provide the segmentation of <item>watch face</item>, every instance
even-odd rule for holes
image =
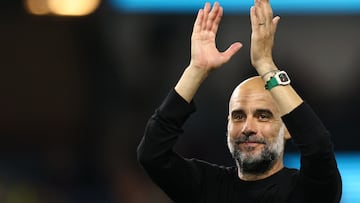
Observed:
[[[279,73],[279,79],[282,81],[280,82],[285,82],[289,81],[289,79],[285,73],[281,73],[280,75]]]

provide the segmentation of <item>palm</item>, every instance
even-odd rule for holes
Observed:
[[[224,62],[224,60],[221,53],[220,53],[216,47],[215,42],[215,33],[209,32],[201,32],[203,33],[194,34],[192,38],[192,51],[191,49],[192,57],[192,61],[193,65],[197,67],[201,67],[205,69],[214,69],[220,67]]]
[[[194,28],[192,36],[191,59],[191,65],[195,67],[204,69],[205,71],[209,71],[217,68],[228,61],[241,47],[241,43],[235,43],[231,46],[224,52],[219,52],[216,46],[215,39],[218,28],[222,15],[222,9],[217,2],[215,3],[213,8],[210,12],[210,6],[207,2],[203,10],[200,10],[194,25]]]

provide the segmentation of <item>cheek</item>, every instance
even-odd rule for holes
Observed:
[[[278,138],[280,129],[280,125],[276,124],[269,124],[271,125],[263,126],[262,130],[262,134],[265,138],[266,139],[270,141],[270,142],[274,142]]]
[[[239,123],[235,123],[229,122],[227,126],[227,128],[228,134],[232,135],[232,136],[241,134],[242,125]]]

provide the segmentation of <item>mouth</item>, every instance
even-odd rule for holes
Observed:
[[[242,146],[249,148],[247,147],[250,147],[254,148],[260,145],[263,145],[263,143],[257,142],[244,142],[239,145]]]
[[[265,142],[256,140],[238,140],[234,142],[238,145],[244,144],[242,145],[250,145],[261,144],[265,144]]]

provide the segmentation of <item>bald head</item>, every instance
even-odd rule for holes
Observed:
[[[241,90],[241,91],[256,92],[263,92],[261,91],[267,92],[265,89],[265,85],[261,77],[259,76],[256,76],[249,78],[240,83],[235,89],[233,93],[233,94]]]
[[[240,83],[234,90],[231,96],[229,103],[230,111],[234,103],[238,103],[240,100],[243,104],[244,101],[255,101],[257,100],[252,100],[253,98],[268,102],[268,104],[273,105],[274,108],[278,110],[277,104],[276,103],[268,90],[265,89],[265,84],[261,77],[259,76],[256,76],[249,78]]]

